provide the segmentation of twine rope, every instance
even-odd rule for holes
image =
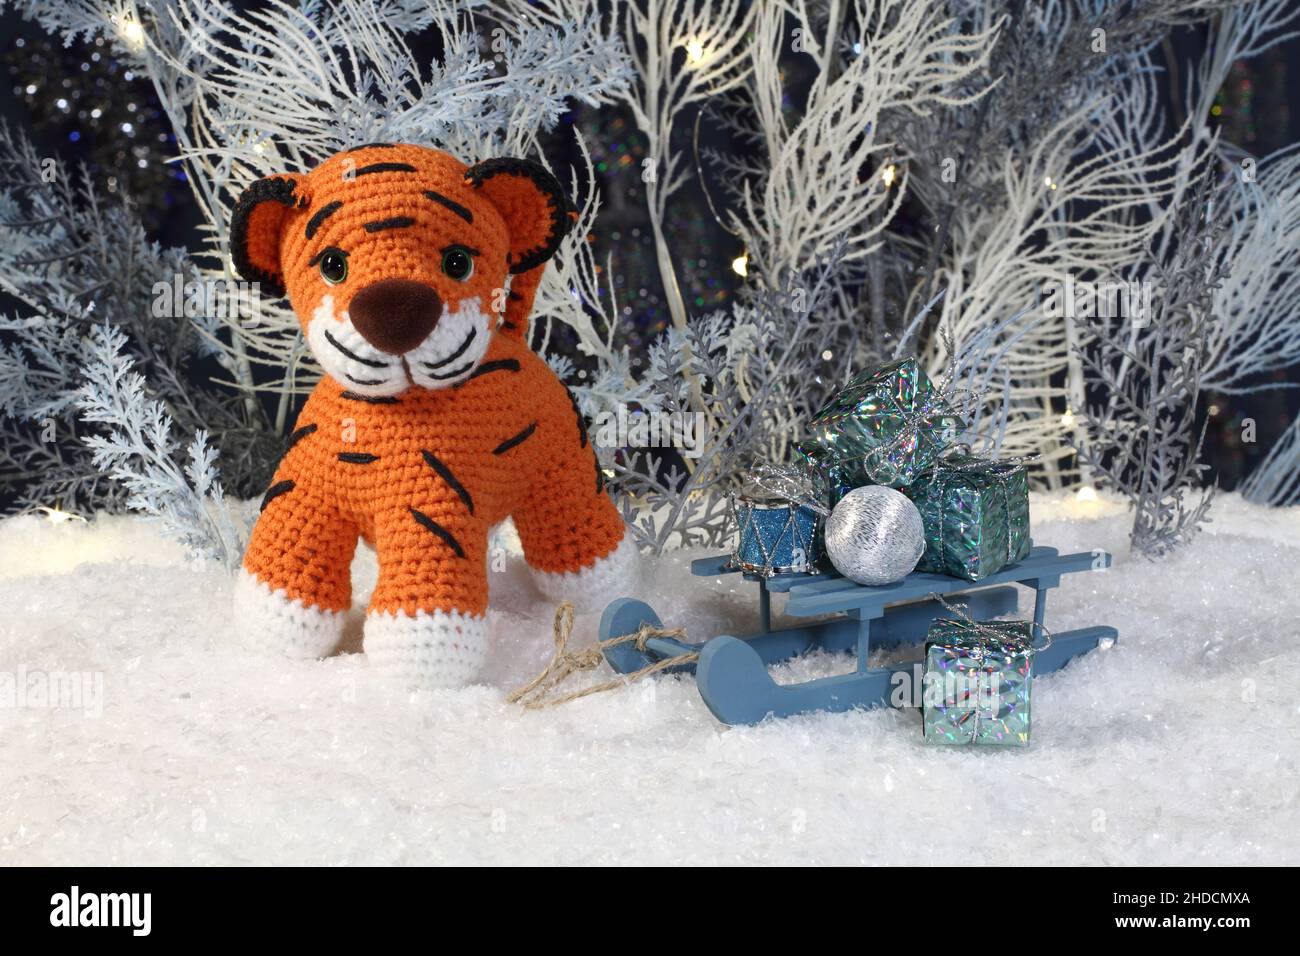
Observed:
[[[548,664],[531,682],[507,695],[508,703],[520,703],[527,709],[543,709],[630,684],[658,672],[698,660],[699,652],[690,652],[658,660],[632,673],[556,697],[552,693],[575,673],[597,669],[604,660],[605,649],[631,643],[644,654],[649,638],[657,637],[686,638],[684,628],[664,628],[644,623],[633,633],[603,640],[580,650],[568,650],[568,644],[573,631],[574,605],[565,601],[557,608],[553,624],[554,653]]]

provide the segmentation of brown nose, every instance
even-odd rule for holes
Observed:
[[[418,282],[402,279],[385,279],[367,286],[354,295],[348,307],[349,316],[355,328],[370,344],[386,353],[400,355],[418,346],[436,326],[442,311],[442,303],[435,289]]]

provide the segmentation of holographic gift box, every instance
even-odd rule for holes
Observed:
[[[732,516],[737,532],[737,544],[732,556],[732,564],[744,570],[766,576],[792,572],[807,573],[816,572],[822,549],[822,521],[827,510],[819,503],[825,496],[825,487],[819,476],[802,467],[763,464],[750,468],[740,494],[733,494],[730,499]]]
[[[1005,746],[1029,746],[1031,724],[1030,701],[1033,663],[1032,624],[1024,621],[971,622],[943,619],[931,623],[926,642],[922,683],[923,728],[925,741],[942,745],[965,744]]]
[[[832,488],[832,503],[852,488],[875,483],[899,489],[933,466],[942,452],[954,442],[965,424],[912,357],[866,371],[855,378],[819,411],[809,423],[810,437],[795,446],[800,459],[822,469]]]
[[[923,520],[927,547],[917,569],[977,581],[1025,558],[1031,548],[1027,474],[1020,462],[978,459],[964,454],[945,457],[934,470],[902,490],[915,502]]]

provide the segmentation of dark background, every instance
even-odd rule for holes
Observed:
[[[200,218],[181,167],[166,162],[175,155],[175,142],[146,77],[133,76],[103,42],[66,45],[10,11],[0,16],[0,35],[6,36],[0,68],[0,118],[29,135],[41,153],[84,164],[88,175],[105,193],[130,195],[137,204],[152,238],[163,244],[198,249]],[[626,111],[610,107],[596,110],[580,107],[567,114],[546,150],[559,169],[576,158],[568,125],[581,127],[601,179],[603,208],[594,239],[600,262],[612,251],[617,304],[628,327],[627,338],[635,350],[662,331],[670,321],[661,291],[640,177],[645,144]],[[1300,99],[1300,39],[1294,39],[1235,69],[1217,100],[1224,138],[1261,157],[1298,139],[1292,110]],[[1232,489],[1263,458],[1300,408],[1296,389],[1273,389],[1245,396],[1206,395],[1201,410],[1209,419],[1204,458],[1221,488]],[[730,264],[741,251],[740,242],[715,223],[697,182],[675,196],[666,227],[689,309],[698,314],[726,304],[741,281]],[[1177,78],[1186,78],[1188,62],[1204,51],[1205,30],[1178,30],[1162,49]],[[1258,440],[1251,445],[1240,442],[1244,418],[1255,419]],[[413,44],[422,60],[438,54],[433,38]],[[701,147],[716,144],[707,124],[702,124]],[[1181,119],[1172,98],[1167,104],[1173,126]],[[1299,379],[1295,368],[1275,381]],[[0,309],[11,311],[14,305],[0,297]],[[681,135],[690,137],[689,116]]]

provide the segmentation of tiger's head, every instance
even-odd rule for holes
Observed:
[[[566,200],[556,179],[536,162],[495,158],[469,167],[441,151],[413,145],[372,144],[334,155],[306,174],[286,174],[257,180],[245,190],[234,210],[231,233],[233,262],[242,276],[273,296],[288,296],[315,357],[330,376],[350,391],[369,396],[393,396],[411,387],[446,388],[466,379],[482,359],[506,307],[506,277],[538,268],[555,252],[569,225]]]

